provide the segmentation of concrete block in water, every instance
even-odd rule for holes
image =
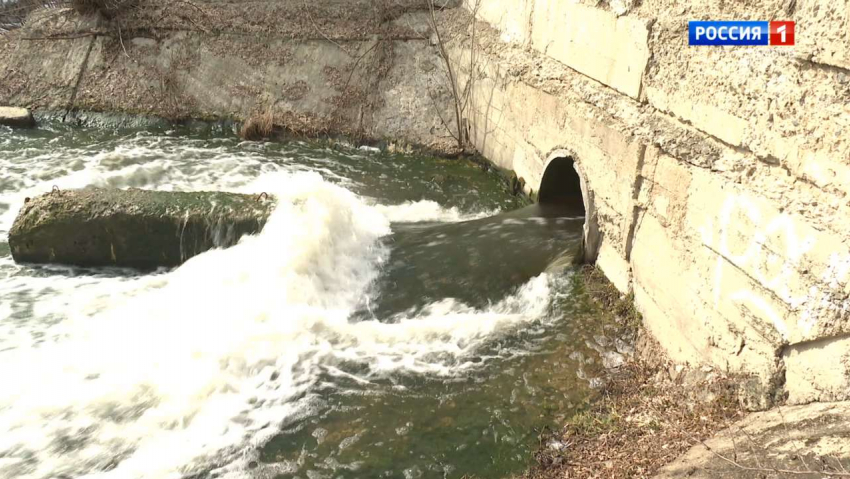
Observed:
[[[3,125],[15,127],[30,127],[35,125],[35,122],[29,110],[22,108],[0,106],[0,125]]]
[[[273,199],[264,194],[257,196],[218,192],[173,192],[88,188],[80,190],[53,191],[27,201],[17,216],[9,235],[9,243],[15,262],[58,263],[85,266],[119,266],[146,269],[177,266],[196,255],[213,248],[233,246],[243,235],[260,233],[274,206]]]

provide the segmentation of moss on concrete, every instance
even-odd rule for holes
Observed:
[[[13,257],[17,262],[58,263],[86,266],[119,266],[145,269],[177,266],[193,256],[215,247],[226,247],[234,244],[244,235],[260,232],[270,214],[274,203],[267,195],[254,196],[217,192],[160,192],[135,189],[127,190],[88,188],[74,191],[56,190],[25,202],[8,236]]]

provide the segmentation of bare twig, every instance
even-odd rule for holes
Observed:
[[[120,25],[118,28],[119,37],[119,41],[121,45],[122,49],[124,53],[127,58],[131,58],[130,57],[124,45],[121,29]]]
[[[207,17],[209,17],[209,14],[203,9],[194,3],[190,1],[186,0],[172,0],[173,2],[186,4],[192,7],[198,11],[202,14]]]
[[[797,455],[805,468],[810,469],[802,453],[798,443],[792,437],[783,413],[781,407],[777,406],[776,408],[782,422],[784,431],[785,431],[787,440],[793,444]]]
[[[304,9],[311,23],[317,32],[325,39],[329,42],[335,45],[349,57],[354,57],[351,53],[339,43],[332,39],[321,30],[314,20],[308,6],[306,0],[304,2]]]
[[[469,78],[467,79],[467,83],[464,89],[462,109],[465,111],[468,104],[470,96],[476,76],[477,58],[477,40],[476,36],[477,28],[477,21],[478,13],[481,4],[481,0],[476,0],[472,10],[472,27],[470,53]]]
[[[834,457],[835,460],[838,465],[838,467],[841,471],[850,475],[850,471],[847,470],[847,469],[842,462],[840,458],[836,457]]]
[[[435,7],[433,0],[423,0],[427,6],[429,25],[435,37],[438,53],[444,64],[446,80],[454,102],[455,124],[456,133],[450,132],[456,140],[459,148],[464,149],[469,143],[467,127],[467,111],[474,87],[478,57],[477,52],[477,14],[482,0],[476,0],[471,11],[472,16],[470,46],[469,67],[468,76],[464,85],[460,86],[459,74],[454,60],[448,52],[447,41],[439,25],[437,17],[437,11],[446,8],[446,2],[441,6]],[[451,130],[448,126],[444,121],[444,126]]]
[[[753,467],[744,465],[712,449],[705,441],[697,440],[700,443],[717,458],[743,471],[759,472],[799,476],[808,475],[817,475],[829,477],[850,477],[850,474],[843,472],[813,471],[815,470],[791,470],[779,468],[759,467]]]
[[[435,110],[436,111],[441,122],[443,126],[452,138],[456,141],[460,141],[454,133],[448,123],[443,116],[443,114],[436,101],[433,94],[430,92],[428,92],[428,95],[431,100]]]
[[[23,37],[20,39],[29,41],[38,40],[64,40],[75,39],[93,36],[101,35],[101,32],[81,32],[83,33],[68,35],[62,35],[40,36]]]
[[[759,454],[756,448],[757,448],[758,444],[755,440],[744,428],[738,427],[738,431],[745,436],[748,442],[751,454],[752,454],[757,467],[762,468],[763,466],[759,458]]]
[[[734,433],[731,437],[731,439],[733,447],[733,459],[737,461],[738,459],[738,453],[737,444]]]
[[[427,4],[428,8],[430,25],[433,30],[436,37],[438,50],[441,57],[445,65],[447,78],[450,90],[452,94],[455,106],[455,117],[457,132],[457,137],[458,147],[462,149],[466,143],[462,123],[462,103],[458,88],[458,84],[452,61],[446,48],[446,45],[441,33],[436,16],[436,10],[431,0],[424,0]]]
[[[375,43],[362,54],[358,56],[351,70],[342,90],[343,95],[347,93],[349,86],[355,72],[363,58],[376,48],[380,43],[380,41],[376,41]]]

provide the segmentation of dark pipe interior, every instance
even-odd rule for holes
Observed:
[[[574,160],[570,157],[560,157],[551,161],[545,171],[539,192],[539,203],[544,204],[555,204],[565,207],[573,214],[584,216],[586,212],[582,195],[580,178],[574,166]]]

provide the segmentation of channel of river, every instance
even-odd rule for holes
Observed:
[[[603,328],[584,294],[573,261],[579,250],[583,218],[574,211],[527,205],[509,193],[498,176],[473,162],[299,142],[245,142],[223,132],[176,129],[86,129],[54,124],[31,130],[0,130],[0,478],[379,478],[506,477],[527,467],[541,432],[586,404],[604,371],[595,344]],[[264,231],[229,249],[205,252],[176,269],[152,272],[14,264],[7,241],[8,232],[25,197],[87,185],[165,190],[218,190],[275,194],[279,203]]]

